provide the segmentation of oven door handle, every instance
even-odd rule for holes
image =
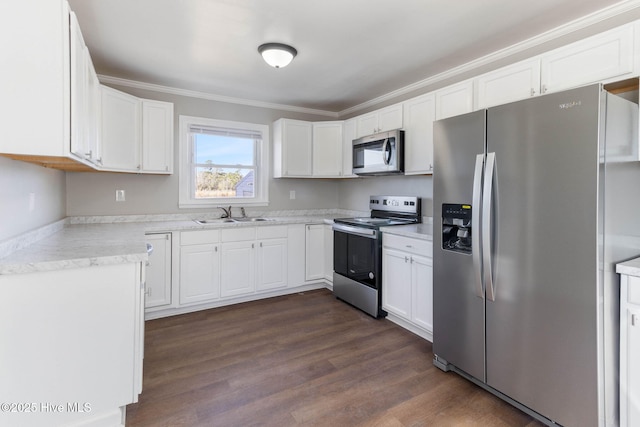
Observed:
[[[368,238],[375,239],[377,238],[377,230],[370,229],[366,228],[349,226],[341,224],[334,223],[333,228],[334,231],[344,232],[344,233],[356,235]]]

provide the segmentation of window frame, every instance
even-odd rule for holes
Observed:
[[[179,115],[179,139],[180,143],[179,154],[179,208],[213,208],[221,206],[268,206],[269,150],[270,142],[268,125],[191,116]],[[249,198],[228,197],[200,199],[195,198],[194,184],[193,180],[195,171],[192,167],[193,146],[190,131],[191,126],[214,127],[259,132],[262,136],[262,141],[256,144],[255,161],[256,161],[254,177],[255,189],[254,197]]]

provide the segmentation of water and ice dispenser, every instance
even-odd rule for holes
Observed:
[[[472,213],[472,206],[468,204],[442,204],[442,249],[469,254],[471,254],[472,239],[471,235]]]

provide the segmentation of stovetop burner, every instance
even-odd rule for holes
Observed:
[[[354,226],[377,229],[384,226],[413,224],[421,222],[421,214],[420,199],[416,197],[388,196],[371,196],[370,201],[371,217],[339,218],[333,222]]]

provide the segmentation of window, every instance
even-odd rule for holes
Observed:
[[[268,126],[264,125],[185,116],[180,116],[180,207],[210,207],[226,205],[266,205],[268,201],[267,185],[268,181]]]

